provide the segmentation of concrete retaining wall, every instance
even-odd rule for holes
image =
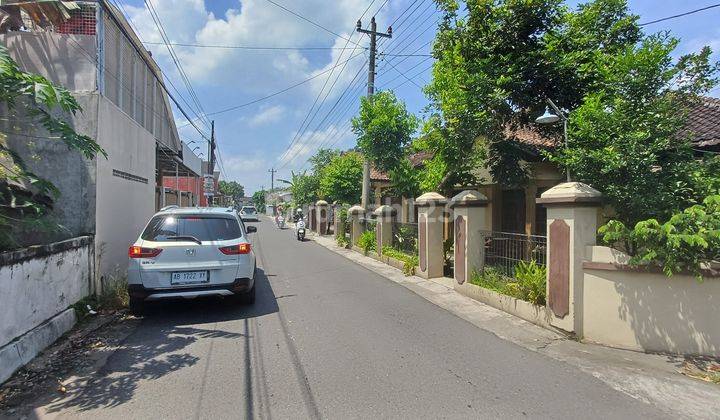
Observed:
[[[72,327],[75,321],[74,311],[68,311],[68,307],[89,294],[90,285],[94,271],[94,244],[92,238],[86,236],[42,246],[31,247],[16,251],[0,254],[0,382],[5,380],[18,368],[28,362],[43,349]]]
[[[550,318],[550,312],[548,308],[544,306],[537,306],[531,303],[505,295],[499,293],[467,282],[461,285],[453,281],[455,291],[463,295],[523,319],[537,325],[547,328],[552,329],[549,322]]]

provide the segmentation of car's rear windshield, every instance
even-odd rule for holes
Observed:
[[[239,224],[235,218],[190,215],[164,215],[160,216],[155,216],[150,222],[141,236],[142,240],[157,241],[169,241],[174,240],[169,238],[179,236],[191,236],[201,241],[220,241],[240,238],[243,235]]]
[[[241,211],[245,213],[251,214],[255,213],[256,209],[252,207],[243,207]]]

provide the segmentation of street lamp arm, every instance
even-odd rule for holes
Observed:
[[[567,121],[567,117],[565,113],[557,107],[555,103],[549,98],[546,98],[546,101],[548,104],[562,120]]]

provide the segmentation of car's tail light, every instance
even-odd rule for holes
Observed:
[[[158,256],[162,252],[162,248],[148,248],[137,246],[131,246],[128,251],[128,256],[131,258],[152,258]]]
[[[219,248],[219,249],[223,254],[228,255],[248,254],[251,250],[251,245],[248,243],[241,243],[237,245],[228,246]]]

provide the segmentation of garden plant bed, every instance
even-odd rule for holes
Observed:
[[[554,330],[550,325],[551,313],[547,307],[535,305],[531,303],[488,289],[466,282],[463,284],[456,284],[455,289],[458,293],[523,319],[536,325]]]

